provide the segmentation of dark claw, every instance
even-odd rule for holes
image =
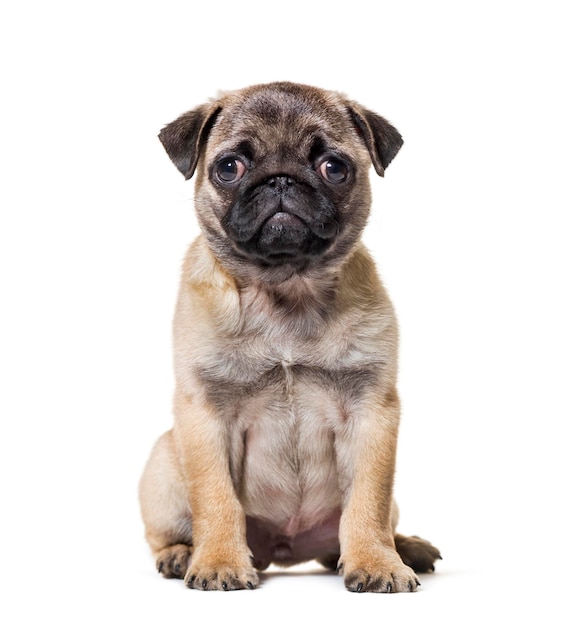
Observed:
[[[392,583],[388,582],[386,588],[386,593],[392,593],[392,589],[393,589]]]
[[[228,585],[226,581],[223,581],[222,584],[222,589],[225,591],[229,590],[228,589]]]
[[[416,582],[418,587],[421,586],[421,581],[420,583],[419,579],[416,578]]]
[[[159,561],[158,564],[158,573],[160,573],[161,574],[164,568],[164,563],[163,561]]]
[[[191,576],[187,583],[187,586],[192,589],[193,589],[193,584],[196,577],[194,574],[193,576]]]
[[[204,578],[201,584],[202,588],[205,589],[207,588],[207,580],[205,579]]]
[[[363,588],[363,583],[358,583],[357,588],[356,586],[356,590],[357,592],[361,592]]]
[[[408,586],[410,592],[413,592],[413,585],[411,581],[409,581]]]
[[[254,584],[250,581],[248,581],[247,584],[247,588],[250,589],[255,589],[255,588]]]
[[[174,569],[176,574],[179,574],[181,569],[181,567],[179,563],[176,563],[175,567]]]

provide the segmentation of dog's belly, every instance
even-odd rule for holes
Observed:
[[[342,421],[341,410],[324,387],[308,380],[306,374],[282,365],[278,371],[279,375],[265,387],[240,404],[237,420],[239,446],[234,461],[240,498],[247,515],[264,523],[272,532],[284,537],[294,537],[324,523],[338,514],[341,507],[341,494],[336,465],[336,455],[334,443],[334,430]]]

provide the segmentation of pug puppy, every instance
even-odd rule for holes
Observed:
[[[190,247],[185,258],[174,323],[175,391],[173,428],[157,440],[140,483],[140,499],[147,539],[162,576],[184,578],[188,587],[203,590],[255,589],[259,581],[258,573],[271,563],[289,565],[314,559],[342,573],[346,588],[356,592],[413,592],[420,584],[415,572],[431,571],[440,552],[424,539],[395,534],[398,516],[392,493],[400,408],[396,389],[398,333],[394,313],[371,258],[360,238],[369,214],[371,199],[369,180],[372,165],[381,177],[403,143],[400,134],[388,121],[338,93],[285,81],[229,92],[183,115],[160,131],[160,138],[170,158],[187,180],[195,174],[195,207],[202,233]]]

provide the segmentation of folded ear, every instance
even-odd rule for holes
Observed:
[[[187,180],[193,176],[201,150],[207,138],[210,129],[220,110],[218,103],[211,103],[202,105],[184,114],[163,128],[159,134],[159,138],[171,160]]]
[[[386,119],[356,103],[349,103],[348,109],[356,128],[363,139],[368,149],[377,174],[382,177],[386,168],[399,151],[403,143],[403,139],[397,129],[389,123]]]

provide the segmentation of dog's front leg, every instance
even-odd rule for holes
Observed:
[[[245,515],[235,492],[229,469],[228,439],[226,425],[209,405],[178,392],[175,399],[175,424],[174,428],[180,461],[187,486],[192,514],[193,556],[185,577],[188,587],[204,590],[219,589],[225,590],[247,588],[252,589],[258,585],[258,577],[251,561],[251,554],[246,541]]]
[[[399,401],[396,392],[390,391],[382,398],[376,397],[371,399],[362,415],[357,415],[353,430],[353,442],[348,444],[353,451],[350,472],[351,484],[340,522],[340,539],[341,555],[338,567],[344,577],[347,590],[359,592],[388,592],[415,591],[419,583],[414,571],[403,563],[395,548],[391,520],[392,496],[399,414]]]

